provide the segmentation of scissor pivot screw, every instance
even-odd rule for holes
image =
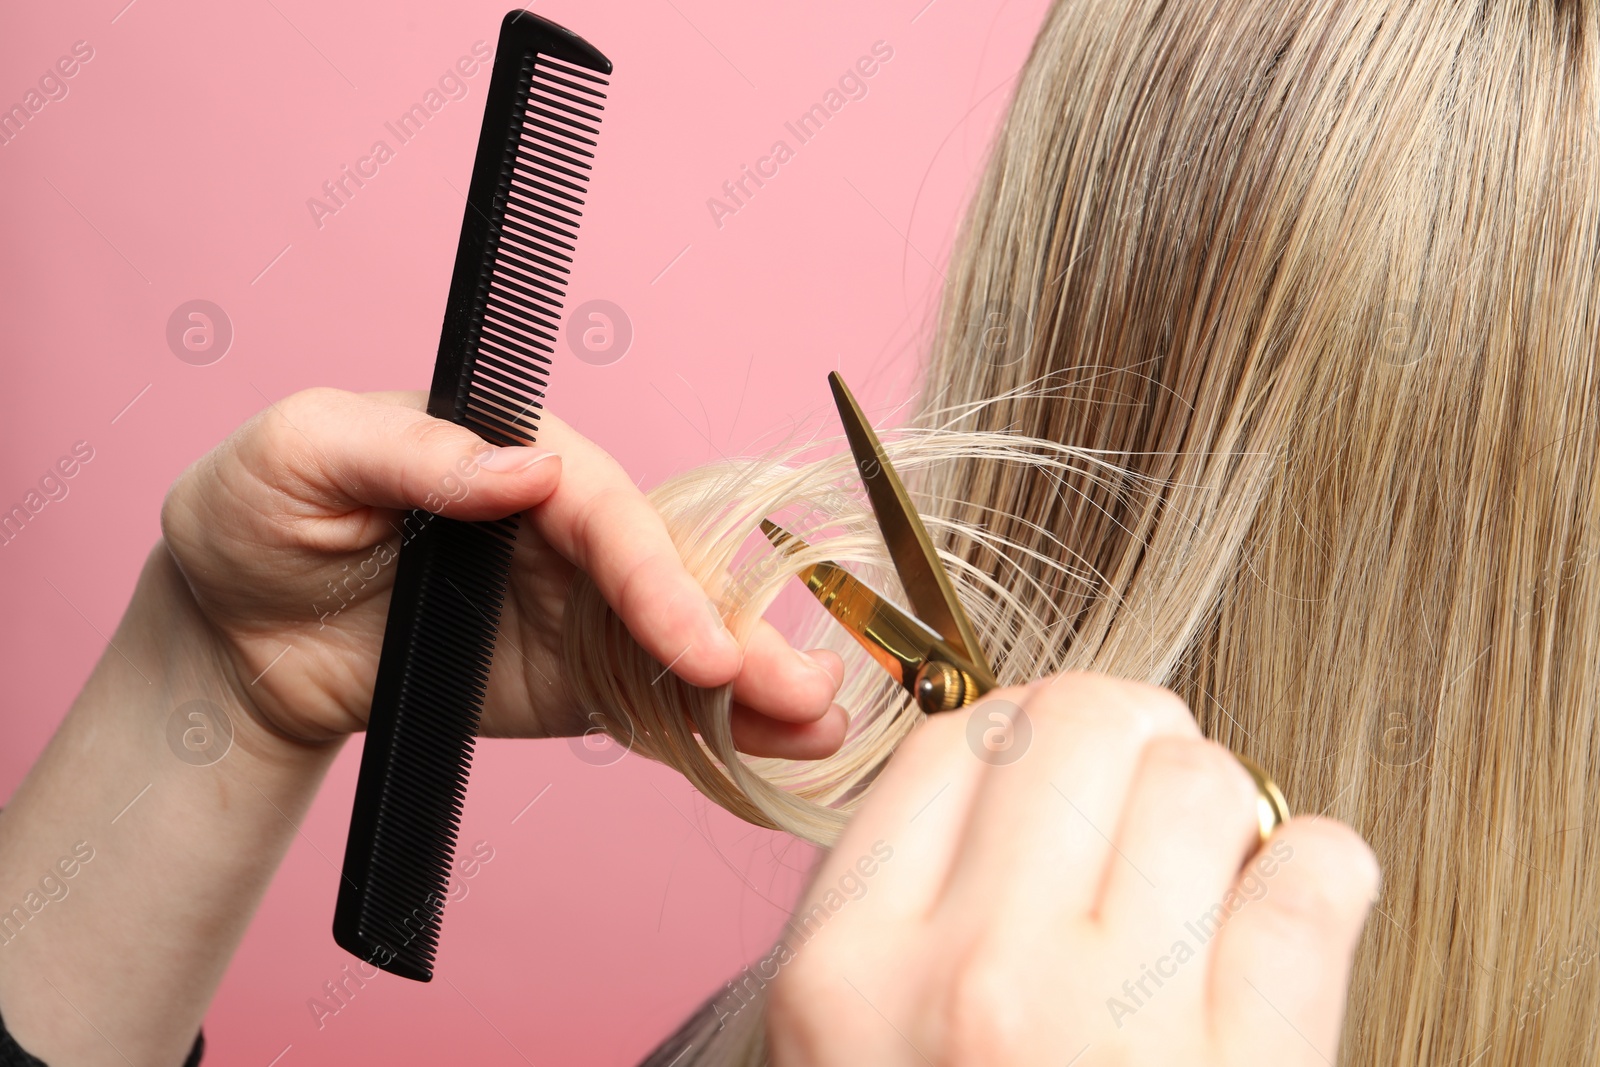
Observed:
[[[925,663],[919,670],[915,680],[915,697],[920,709],[929,714],[952,710],[966,705],[977,695],[964,672],[948,664],[934,660]]]

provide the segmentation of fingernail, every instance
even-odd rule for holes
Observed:
[[[497,473],[513,473],[525,470],[542,461],[555,455],[553,451],[529,446],[511,446],[495,448],[480,456],[477,461],[480,468]]]
[[[728,628],[718,605],[708,597],[705,602],[707,610],[710,615],[712,624],[712,641],[723,642],[737,649],[737,641]]]
[[[833,679],[832,673],[819,661],[814,650],[804,650],[798,652],[801,660],[819,672],[827,676],[831,685]]]

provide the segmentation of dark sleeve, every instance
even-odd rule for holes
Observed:
[[[47,1067],[42,1062],[19,1047],[4,1026],[3,1019],[0,1019],[0,1067]]]
[[[48,1067],[45,1063],[22,1049],[14,1040],[4,1026],[3,1018],[0,1018],[0,1067]],[[197,1037],[189,1055],[184,1062],[182,1067],[199,1067],[203,1055],[205,1044],[202,1030]]]
[[[0,1018],[0,1067],[48,1067],[45,1063],[22,1049],[14,1040],[4,1026],[3,1018]],[[202,1059],[205,1046],[203,1030],[197,1034],[196,1040],[182,1067],[199,1067]]]

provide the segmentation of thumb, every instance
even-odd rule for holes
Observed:
[[[322,511],[342,512],[365,506],[398,509],[418,508],[448,517],[472,521],[501,518],[541,503],[560,483],[561,459],[549,450],[526,446],[495,447],[464,427],[431,416],[388,395],[363,395],[327,388],[299,392],[272,405],[243,429],[235,442],[237,459],[264,482]]]

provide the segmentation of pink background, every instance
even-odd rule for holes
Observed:
[[[96,0],[16,8],[0,35],[0,106],[15,103],[80,39],[95,55],[0,153],[0,319],[5,325],[0,452],[0,511],[18,503],[76,440],[92,444],[96,457],[0,554],[0,665],[8,693],[0,731],[0,797],[8,797],[48,738],[113,629],[158,526],[159,503],[175,475],[267,402],[316,383],[356,390],[427,387],[488,78],[484,70],[320,229],[306,205],[481,38],[492,47],[506,3],[135,0]],[[604,298],[626,310],[636,335],[626,357],[608,366],[557,362],[551,407],[614,454],[646,485],[720,454],[746,453],[832,413],[823,373],[841,366],[870,412],[884,415],[911,396],[956,223],[1046,4],[1039,0],[748,5],[718,0],[638,0],[601,6],[551,0],[533,9],[583,34],[617,66],[569,306]],[[486,742],[475,767],[462,840],[495,850],[448,912],[438,979],[425,986],[381,975],[319,1028],[308,1003],[348,960],[328,933],[360,745],[348,746],[302,829],[210,1012],[208,1064],[439,1063],[632,1064],[728,976],[767,949],[801,884],[811,850],[712,808],[675,773],[635,756],[592,767],[559,742]],[[168,315],[196,297],[220,304],[236,330],[230,351],[207,367],[181,362],[166,346]],[[799,147],[782,125],[811,107],[880,39],[895,53],[812,142]],[[783,137],[797,153],[742,209],[716,226],[706,201]]]

